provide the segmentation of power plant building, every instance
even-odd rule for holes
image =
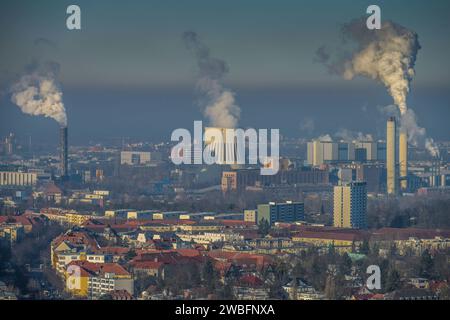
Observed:
[[[314,166],[319,166],[325,163],[347,162],[356,161],[360,162],[373,161],[383,161],[386,159],[385,152],[386,147],[384,142],[380,141],[340,141],[338,142],[314,140],[307,143],[307,164]]]
[[[151,153],[149,152],[128,151],[122,151],[120,154],[120,161],[121,165],[144,165],[150,163],[151,159]]]
[[[0,186],[31,186],[36,184],[37,180],[37,174],[35,173],[13,172],[9,171],[0,171]]]

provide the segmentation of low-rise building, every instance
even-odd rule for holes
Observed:
[[[76,296],[81,296],[96,299],[106,294],[119,290],[126,290],[130,295],[134,295],[134,281],[132,275],[120,265],[116,263],[93,263],[86,261],[73,261],[67,266],[65,275],[66,283],[66,290]]]

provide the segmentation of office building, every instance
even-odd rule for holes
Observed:
[[[268,204],[262,204],[258,205],[257,212],[257,220],[259,224],[263,219],[269,222],[270,226],[276,222],[287,222],[304,221],[304,203],[288,201],[285,203],[279,203],[271,202]]]

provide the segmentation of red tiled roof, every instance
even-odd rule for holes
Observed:
[[[133,268],[138,269],[152,269],[157,270],[155,269],[159,269],[166,263],[159,261],[132,261],[128,264]]]
[[[59,236],[55,238],[52,242],[53,246],[57,246],[63,242],[67,242],[73,245],[83,245],[91,247],[91,249],[96,250],[94,249],[100,248],[99,247],[95,239],[89,236],[87,233],[83,232],[74,231],[70,231],[65,234]]]
[[[130,250],[130,248],[126,247],[114,247],[108,246],[110,247],[103,247],[96,249],[95,250],[96,253],[106,254],[119,255],[123,255],[127,254]]]
[[[320,239],[336,240],[347,241],[355,241],[362,240],[362,239],[358,234],[350,233],[328,232],[323,232],[305,231],[301,231],[303,232],[296,233],[294,236],[305,238]]]
[[[116,275],[120,275],[125,276],[130,275],[130,273],[120,265],[116,263],[93,263],[86,261],[73,261],[68,264],[68,266],[75,265],[79,266],[83,275],[83,270],[87,272],[87,274],[94,275],[96,274],[113,273]]]
[[[147,250],[143,251],[136,251],[137,255],[131,261],[131,263],[142,261],[149,261],[162,262],[166,264],[176,264],[195,263],[199,263],[205,261],[205,257],[200,255],[194,256],[187,255],[183,255],[176,251],[169,250],[165,251],[152,251]]]
[[[378,239],[395,240],[406,240],[412,237],[423,239],[432,239],[438,237],[450,238],[450,229],[430,229],[408,228],[381,228],[383,229],[376,230],[372,232],[372,236]]]
[[[192,225],[197,224],[197,222],[192,220],[187,220],[181,219],[183,220],[169,219],[165,219],[163,220],[152,220],[146,221],[146,225],[188,225]]]
[[[191,249],[187,248],[185,249],[176,249],[175,251],[181,255],[183,256],[190,257],[196,257],[201,255],[200,251],[196,249]]]
[[[0,216],[0,224],[7,223],[16,223],[24,225],[22,226],[27,226],[32,225],[32,221],[30,221],[30,219],[24,216]]]
[[[47,195],[63,194],[60,188],[58,187],[53,183],[47,183],[44,187],[43,192]]]
[[[126,290],[114,290],[109,293],[111,296],[112,300],[132,300],[134,299],[132,295]]]
[[[272,263],[272,258],[267,255],[258,254],[254,254],[235,252],[229,252],[218,250],[213,250],[208,252],[207,251],[208,256],[214,259],[218,260],[227,261],[237,265],[245,265],[247,266],[254,265],[257,267],[262,267],[268,265]]]
[[[255,287],[259,287],[263,285],[264,282],[258,277],[254,275],[249,274],[242,276],[239,280],[239,284],[241,284],[245,286]]]
[[[254,222],[239,220],[216,220],[220,223],[226,226],[254,226],[255,224]]]

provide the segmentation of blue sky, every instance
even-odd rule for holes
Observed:
[[[193,120],[201,116],[191,91],[195,83],[195,62],[181,41],[181,34],[188,30],[196,31],[204,42],[210,47],[213,55],[227,61],[230,71],[225,80],[226,85],[236,92],[237,101],[243,110],[242,123],[249,126],[266,125],[260,111],[275,109],[286,114],[285,122],[290,124],[292,117],[313,117],[318,125],[326,113],[333,119],[349,107],[359,111],[364,104],[375,110],[376,106],[391,103],[384,88],[365,79],[359,79],[349,82],[328,74],[323,66],[313,62],[315,50],[323,44],[332,45],[339,41],[339,25],[365,14],[368,4],[379,4],[382,10],[382,19],[390,19],[417,32],[422,48],[419,52],[410,100],[422,104],[433,101],[433,105],[416,105],[420,121],[430,126],[429,131],[441,139],[450,138],[449,129],[441,128],[442,114],[447,120],[450,115],[450,39],[450,1],[405,1],[401,0],[381,1],[311,1],[288,0],[274,1],[234,0],[220,1],[202,0],[82,1],[16,0],[2,2],[0,17],[0,81],[20,72],[38,52],[33,43],[38,38],[48,39],[56,45],[45,53],[61,64],[61,82],[66,94],[66,104],[74,129],[83,127],[80,122],[89,110],[91,116],[101,115],[105,108],[111,108],[118,117],[129,123],[119,135],[136,131],[136,135],[146,136],[141,128],[135,128],[132,118],[128,122],[126,116],[133,108],[156,118],[155,109],[165,126],[171,118],[169,103],[162,111],[159,101],[171,101],[160,96],[166,92],[168,96],[175,90],[184,97],[173,102],[173,110],[184,110]],[[22,115],[3,98],[0,110],[0,135],[14,127],[29,125],[37,128],[23,129],[39,134],[49,120],[38,120]],[[68,31],[65,27],[66,7],[70,4],[78,4],[82,11],[82,31]],[[283,91],[289,91],[290,100],[273,100],[274,105],[262,107],[267,99],[260,101],[259,95],[273,93],[273,97],[279,97]],[[318,97],[341,88],[343,93],[329,99],[302,98],[301,92],[316,93]],[[286,130],[292,135],[300,134],[297,124],[292,123]],[[98,135],[108,135],[108,131],[98,125]],[[144,92],[148,98],[136,98],[135,91]],[[317,125],[317,134],[328,130]],[[241,105],[240,94],[244,97],[247,105]],[[342,126],[349,125],[342,114]],[[165,133],[162,125],[156,132]],[[367,128],[367,123],[361,123],[360,128]],[[333,121],[324,120],[328,127]],[[151,92],[158,92],[157,99]],[[281,117],[278,125],[284,125]]]

